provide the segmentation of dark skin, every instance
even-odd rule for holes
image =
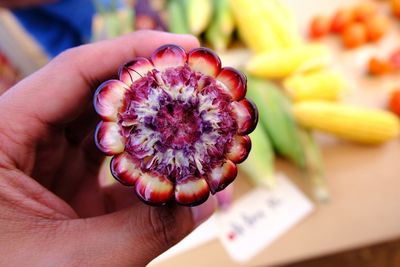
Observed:
[[[158,47],[167,43],[176,43],[187,50],[199,45],[195,37],[147,31],[141,31],[113,40],[83,46],[66,51],[37,72],[23,80],[0,97],[0,256],[0,266],[54,266],[143,266],[191,232],[198,224],[211,215],[216,206],[216,198],[211,198],[200,207],[190,208],[172,205],[161,207],[151,207],[140,202],[130,188],[117,184],[104,187],[99,185],[100,166],[104,158],[95,147],[93,140],[93,129],[98,120],[93,111],[92,102],[93,93],[100,82],[112,78],[120,65],[137,56],[148,56]]]

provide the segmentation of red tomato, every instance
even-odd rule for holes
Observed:
[[[396,50],[391,54],[391,55],[389,59],[391,63],[395,69],[400,70],[400,49]]]
[[[365,21],[366,28],[369,42],[370,41],[377,41],[381,39],[389,29],[389,21],[387,17],[386,16],[377,14],[377,15],[372,16],[369,20]]]
[[[400,89],[398,89],[392,92],[389,103],[389,109],[396,114],[400,116]]]
[[[374,15],[377,11],[376,5],[370,2],[365,2],[365,0],[356,5],[353,9],[353,15],[355,20],[363,22],[369,20],[370,17]]]
[[[368,65],[368,69],[369,73],[370,74],[374,76],[378,76],[390,73],[393,69],[391,63],[388,61],[384,60],[374,57],[372,57],[369,61]]]
[[[335,33],[339,33],[343,32],[344,29],[354,21],[354,15],[351,9],[339,9],[335,14],[331,22],[331,32]]]
[[[347,48],[355,48],[360,46],[366,43],[367,41],[367,33],[366,28],[364,24],[359,22],[355,22],[346,27],[342,34],[342,41],[343,45]]]
[[[330,29],[330,20],[328,17],[322,16],[317,16],[315,17],[314,17],[310,24],[309,33],[310,38],[319,38],[323,37],[328,34],[328,33]]]
[[[400,18],[400,0],[391,0],[391,3],[392,13],[399,18]]]

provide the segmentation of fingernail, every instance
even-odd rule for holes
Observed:
[[[210,197],[206,202],[198,206],[194,207],[191,208],[192,214],[193,219],[196,227],[202,223],[206,220],[213,214],[216,209],[216,201],[214,197]]]
[[[229,186],[223,190],[217,193],[216,196],[218,202],[219,208],[223,210],[227,210],[230,206],[233,201],[233,185],[231,185]]]

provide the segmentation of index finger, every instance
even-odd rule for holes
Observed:
[[[56,58],[45,67],[21,82],[12,90],[5,94],[0,101],[4,104],[12,103],[12,107],[24,113],[37,118],[41,121],[53,125],[57,125],[61,123],[66,123],[76,118],[90,101],[93,93],[99,83],[117,74],[118,67],[137,56],[149,57],[155,49],[164,44],[173,43],[181,46],[187,50],[199,46],[198,40],[194,37],[189,35],[181,35],[152,31],[139,31],[116,39],[82,46],[68,50]]]

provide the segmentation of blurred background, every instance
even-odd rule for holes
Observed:
[[[296,203],[278,209],[281,213],[273,223],[287,225],[275,235],[269,221],[263,231],[250,238],[240,240],[230,233],[227,239],[221,236],[222,229],[218,222],[242,211],[239,203],[231,212],[223,211],[203,228],[208,238],[198,234],[164,257],[154,262],[154,266],[199,266],[400,266],[400,124],[400,0],[335,0],[325,1],[303,0],[75,0],[59,0],[49,4],[10,10],[0,9],[0,94],[66,49],[86,43],[109,39],[137,30],[146,29],[193,34],[199,38],[203,46],[210,47],[220,55],[223,65],[237,67],[245,73],[248,79],[248,95],[259,107],[259,126],[252,135],[253,149],[247,161],[241,165],[239,175],[234,184],[236,204],[260,188],[267,196],[274,196],[289,204],[293,196],[281,189],[280,176],[284,176],[310,204],[310,211],[296,218]],[[232,255],[232,247],[226,239],[236,243],[236,250],[249,249],[255,244],[261,244],[253,256],[240,261]],[[294,220],[289,226],[284,220]],[[254,206],[259,204],[255,198]]]

